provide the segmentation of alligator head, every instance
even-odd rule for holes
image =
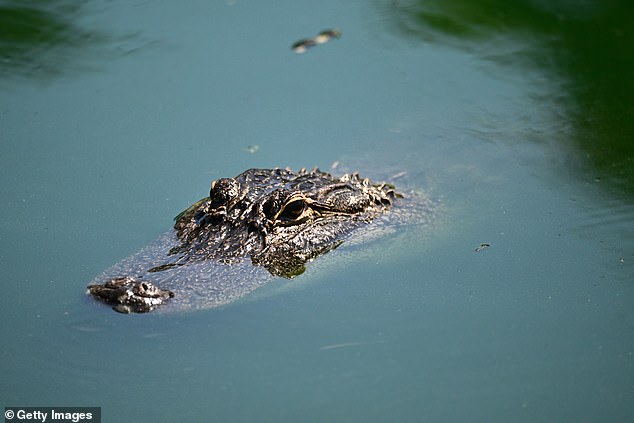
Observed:
[[[229,265],[250,259],[253,265],[264,267],[273,275],[291,278],[304,272],[306,262],[338,246],[358,227],[368,223],[390,208],[395,198],[400,197],[389,184],[374,184],[354,173],[336,177],[318,170],[293,172],[287,169],[250,169],[233,178],[221,178],[212,183],[209,196],[195,203],[175,218],[173,242],[156,259],[154,266],[134,275],[119,275],[103,284],[93,284],[88,287],[89,293],[106,302],[116,305],[115,310],[125,312],[148,312],[175,295],[170,291],[164,290],[149,281],[162,280],[157,274],[179,267],[183,270],[190,264],[210,260]]]
[[[303,169],[298,172],[281,169],[250,169],[233,178],[223,178],[213,182],[209,197],[199,201],[177,216],[174,226],[181,244],[170,251],[174,258],[168,263],[155,269],[157,271],[194,260],[213,259],[226,263],[231,263],[249,256],[254,264],[263,266],[272,274],[289,278],[303,273],[305,262],[338,246],[351,231],[361,224],[366,223],[389,208],[394,198],[398,196],[391,185],[385,184],[376,185],[354,173],[337,178],[316,169],[310,172]]]

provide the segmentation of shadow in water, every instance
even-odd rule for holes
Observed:
[[[627,0],[590,0],[583,2],[564,0],[519,0],[511,2],[500,0],[430,0],[406,2],[394,0],[386,13],[399,34],[430,42],[441,43],[468,50],[488,59],[507,66],[536,66],[565,82],[557,88],[562,92],[552,94],[565,100],[570,122],[573,129],[572,140],[583,152],[599,177],[612,187],[631,196],[634,192],[634,91],[634,4]],[[524,47],[514,51],[504,51],[505,42],[511,40]]]
[[[33,0],[29,1],[9,1],[0,3],[0,78],[4,79],[22,77],[45,79],[80,69],[82,59],[86,53],[91,51],[88,47],[94,47],[106,41],[106,35],[78,26],[76,22],[85,3],[81,1],[47,0]]]

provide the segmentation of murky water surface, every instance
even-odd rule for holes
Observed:
[[[105,421],[259,421],[425,421],[626,422],[634,420],[634,107],[632,8],[625,2],[548,3],[523,0],[512,7],[498,1],[360,2],[238,2],[206,2],[5,2],[0,4],[0,261],[2,268],[0,399],[3,405],[64,405],[101,406]],[[329,167],[335,162],[378,180],[404,173],[399,183],[432,196],[440,205],[433,223],[408,227],[368,245],[334,251],[310,264],[306,273],[289,282],[275,280],[242,301],[217,309],[171,314],[120,315],[84,296],[85,284],[104,269],[146,245],[170,227],[173,216],[208,192],[211,179],[233,176],[250,167]],[[289,48],[295,41],[338,27],[343,35],[298,55]]]

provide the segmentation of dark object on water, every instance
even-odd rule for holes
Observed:
[[[323,44],[327,42],[333,38],[340,38],[341,34],[341,31],[337,29],[330,29],[321,32],[316,36],[312,38],[300,40],[293,44],[291,48],[294,52],[298,53],[302,53],[306,52],[309,48],[319,44]]]
[[[479,252],[491,246],[487,243],[481,243],[479,247],[475,248],[474,252]]]

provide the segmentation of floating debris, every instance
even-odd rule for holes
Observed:
[[[474,252],[479,252],[491,246],[487,243],[481,243],[479,247],[475,248]]]
[[[323,350],[329,350],[350,347],[365,346],[385,343],[386,342],[380,340],[378,341],[356,342],[348,342],[337,344],[328,345],[322,346],[318,349]]]
[[[316,36],[312,38],[299,40],[292,45],[291,49],[295,52],[299,54],[306,52],[308,48],[312,47],[316,45],[323,44],[327,42],[333,38],[340,38],[341,34],[341,31],[337,29],[329,29],[321,32]]]
[[[245,151],[251,154],[254,154],[258,152],[260,148],[260,146],[256,144],[257,145],[250,145],[242,149]]]
[[[401,171],[390,177],[389,180],[392,181],[403,177],[407,175],[407,172],[405,171]]]

